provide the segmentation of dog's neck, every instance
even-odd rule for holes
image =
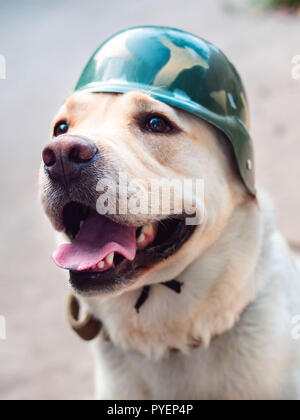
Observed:
[[[233,327],[259,290],[263,287],[263,279],[259,274],[257,266],[262,264],[261,259],[268,260],[268,241],[273,231],[273,226],[268,226],[266,222],[265,213],[256,201],[252,200],[235,209],[219,239],[176,279],[184,284],[181,294],[177,294],[158,284],[152,285],[149,298],[138,314],[134,307],[141,290],[128,292],[116,297],[91,298],[84,300],[90,311],[103,322],[110,337],[114,344],[125,350],[135,350],[149,357],[160,358],[172,348],[186,353],[194,346],[200,344],[207,347],[213,337],[221,335]]]

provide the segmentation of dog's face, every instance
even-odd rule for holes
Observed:
[[[73,95],[58,112],[53,124],[50,142],[44,150],[40,176],[41,182],[41,195],[43,206],[55,229],[64,234],[67,244],[60,247],[53,256],[59,266],[70,271],[70,283],[78,293],[89,295],[105,293],[119,293],[148,284],[174,279],[219,237],[240,196],[246,193],[232,166],[233,160],[227,143],[217,130],[201,119],[156,100],[145,94],[134,92],[123,94],[93,93],[80,92]],[[171,180],[170,200],[164,201],[164,190],[159,186],[160,193],[153,198],[155,181]],[[204,196],[195,186],[196,180],[203,180]],[[183,180],[194,180],[193,186],[187,190]],[[196,220],[191,214],[196,213],[200,224],[186,221]],[[105,210],[114,210],[102,216]]]

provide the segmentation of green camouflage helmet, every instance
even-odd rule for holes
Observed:
[[[131,28],[112,36],[97,49],[85,68],[76,87],[76,91],[125,93],[131,91],[138,91],[146,93],[154,98],[180,109],[187,111],[205,120],[222,131],[228,138],[232,144],[241,177],[249,192],[255,196],[254,159],[253,144],[248,131],[249,124],[247,99],[242,82],[235,68],[222,52],[212,44],[192,34],[176,29],[164,27],[149,26]]]

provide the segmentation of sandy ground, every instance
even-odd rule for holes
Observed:
[[[0,260],[1,274],[0,313],[7,319],[7,341],[0,341],[0,399],[90,399],[93,395],[92,359],[87,345],[78,340],[70,331],[64,316],[67,285],[65,277],[51,262],[50,255],[55,247],[51,227],[39,208],[37,177],[42,147],[47,141],[51,118],[63,100],[71,93],[83,66],[90,55],[102,40],[116,31],[132,25],[155,24],[178,26],[207,38],[225,50],[241,72],[248,92],[252,116],[252,132],[256,147],[259,184],[269,191],[274,199],[281,229],[289,240],[297,244],[300,240],[300,226],[298,217],[300,206],[298,187],[300,176],[299,155],[300,149],[299,132],[300,81],[291,78],[291,58],[300,52],[300,18],[285,15],[261,13],[246,6],[244,1],[154,0],[133,0],[126,2],[119,0],[52,1],[14,0],[7,2],[0,0],[0,52],[7,60],[7,80],[0,80],[1,161],[0,170],[1,200],[1,229]]]

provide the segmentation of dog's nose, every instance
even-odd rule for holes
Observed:
[[[42,155],[46,170],[50,177],[55,180],[58,181],[68,182],[79,177],[82,168],[88,166],[98,152],[97,146],[92,142],[84,137],[68,135],[63,135],[48,144],[43,151]]]

